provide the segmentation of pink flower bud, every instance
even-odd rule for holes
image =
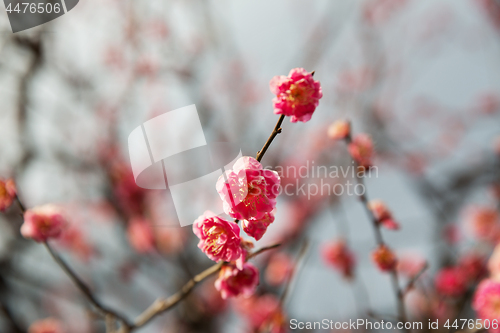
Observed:
[[[390,230],[398,230],[400,227],[398,223],[394,220],[391,213],[383,201],[379,200],[373,200],[369,202],[368,206],[374,215],[378,222],[383,226]]]
[[[4,211],[9,207],[10,207],[14,200],[16,196],[16,187],[14,181],[11,179],[4,181],[0,179],[0,211]]]
[[[216,188],[223,202],[223,208],[226,213],[234,218],[242,220],[250,220],[248,219],[262,220],[265,216],[273,211],[276,205],[276,198],[279,193],[280,179],[278,173],[271,170],[263,169],[261,164],[253,157],[243,157],[234,163],[234,169],[221,176],[217,181]]]
[[[63,330],[61,322],[53,318],[46,318],[48,319],[39,320],[31,324],[28,330],[28,333],[64,333],[65,331]]]
[[[351,156],[361,167],[368,168],[372,166],[372,162],[374,150],[372,139],[369,135],[363,133],[354,137],[354,138],[347,148]]]
[[[327,244],[322,247],[322,251],[321,253],[324,261],[335,269],[339,270],[343,277],[347,279],[351,279],[354,275],[354,268],[355,262],[354,255],[349,249],[344,241],[340,240],[338,241],[334,241]]]
[[[217,216],[213,212],[207,211],[195,221],[193,225],[193,231],[200,240],[198,246],[210,259],[217,262],[222,261],[226,261],[228,262],[236,260],[243,255],[243,251],[241,245],[240,231],[239,227],[236,223],[227,221]]]
[[[484,206],[474,206],[469,208],[466,214],[467,223],[473,234],[477,239],[487,241],[495,241],[499,234],[499,221],[500,223],[499,215],[495,208],[488,207]]]
[[[242,295],[246,297],[253,295],[259,282],[259,273],[256,267],[249,263],[245,263],[240,271],[235,265],[231,264],[223,266],[215,283],[215,288],[221,292],[221,297],[225,299]]]
[[[336,121],[328,127],[328,137],[334,140],[342,140],[349,136],[350,134],[350,123],[347,121],[343,120],[339,120],[337,121]]]
[[[155,238],[153,230],[151,225],[149,221],[143,218],[132,218],[129,222],[127,229],[127,235],[130,243],[135,250],[139,253],[149,253],[154,252],[156,248],[155,243]]]
[[[279,286],[287,280],[291,273],[294,267],[292,259],[286,253],[280,252],[272,255],[267,265],[265,274],[265,278],[268,283],[273,286]]]
[[[395,269],[397,262],[396,256],[393,251],[386,246],[382,245],[372,252],[372,259],[377,266],[381,271],[390,271]]]
[[[439,294],[450,297],[458,297],[462,295],[466,292],[467,288],[467,280],[463,274],[462,270],[457,267],[449,267],[445,268],[438,272],[435,278],[435,284],[436,290]]]
[[[26,238],[30,238],[38,242],[42,242],[46,241],[50,238],[58,238],[61,234],[63,230],[68,224],[66,219],[63,214],[62,210],[57,206],[48,204],[48,205],[39,206],[28,210],[24,213],[24,222],[21,228],[21,234]]]
[[[310,120],[312,115],[319,103],[319,99],[323,96],[319,81],[314,81],[312,74],[306,71],[302,68],[296,68],[291,70],[288,76],[275,76],[270,82],[270,89],[276,96],[273,100],[275,114],[283,114],[291,117],[290,121],[295,122],[299,121],[306,122]]]

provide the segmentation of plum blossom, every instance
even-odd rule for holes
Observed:
[[[217,216],[213,212],[207,211],[195,221],[193,225],[193,233],[200,239],[198,246],[210,259],[217,262],[222,261],[226,261],[228,262],[236,260],[242,256],[243,252],[241,245],[240,231],[239,227],[236,223],[225,220]]]
[[[476,290],[473,298],[472,307],[476,311],[478,318],[485,320],[489,319],[491,323],[494,320],[498,320],[500,317],[500,282],[490,279],[484,279],[478,286]],[[489,332],[499,332],[500,328],[493,329],[493,327]]]
[[[377,266],[381,271],[390,271],[396,268],[397,260],[396,256],[392,250],[385,245],[381,245],[372,252],[372,259]]]
[[[278,286],[285,282],[290,275],[293,270],[293,261],[287,253],[280,252],[271,256],[267,265],[265,274],[265,278],[268,283],[273,286]]]
[[[347,279],[351,279],[354,274],[354,268],[355,262],[354,255],[348,247],[346,243],[342,240],[338,240],[325,244],[322,248],[321,253],[324,261],[336,269],[339,270],[343,277]]]
[[[127,231],[128,240],[134,249],[139,253],[149,253],[154,252],[156,248],[155,243],[155,238],[154,234],[153,229],[150,223],[147,219],[137,217],[130,220],[128,224]]]
[[[28,328],[28,333],[63,333],[64,331],[62,327],[62,325],[60,321],[53,318],[47,318],[45,319],[36,321],[30,325],[29,330]]]
[[[372,212],[379,223],[386,228],[392,230],[399,230],[400,226],[393,218],[392,214],[387,207],[383,201],[379,200],[371,200],[368,205],[369,208]]]
[[[445,296],[452,297],[457,297],[462,295],[466,292],[467,288],[467,280],[462,271],[459,267],[448,267],[444,268],[438,272],[435,278],[435,287],[438,293]]]
[[[250,236],[256,239],[257,241],[260,240],[267,230],[267,228],[275,219],[273,213],[265,213],[264,217],[260,219],[251,218],[247,220],[243,220],[242,223],[243,230]]]
[[[328,136],[330,139],[337,140],[342,140],[346,138],[350,135],[350,124],[348,121],[344,120],[337,120],[328,127]]]
[[[352,141],[348,146],[348,150],[351,156],[361,167],[368,168],[372,166],[373,153],[374,153],[373,141],[369,135],[362,133],[354,137]]]
[[[288,332],[288,329],[285,315],[278,299],[272,294],[265,294],[261,296],[253,296],[247,299],[241,299],[238,304],[238,311],[247,317],[252,328],[256,331],[260,330],[264,325],[272,333],[283,333]]]
[[[226,213],[234,218],[242,220],[248,220],[253,218],[256,220],[262,220],[265,216],[273,211],[276,205],[276,198],[279,192],[280,180],[278,173],[271,170],[263,169],[262,165],[255,158],[244,156],[237,160],[234,165],[233,170],[228,171],[217,180],[216,188],[223,202],[223,208]]]
[[[5,181],[0,179],[0,211],[4,211],[9,207],[10,207],[16,197],[16,187],[14,182],[11,178]]]
[[[273,100],[275,114],[282,114],[286,116],[291,116],[290,121],[295,122],[299,121],[306,122],[310,120],[312,115],[319,103],[319,99],[322,98],[322,90],[319,81],[315,81],[312,74],[301,68],[296,68],[291,70],[288,76],[275,76],[270,82],[270,91],[277,96]]]
[[[23,237],[32,239],[38,242],[44,242],[51,238],[58,238],[68,223],[61,209],[55,205],[47,204],[27,210],[24,214],[24,222],[21,228],[21,233]]]
[[[240,269],[235,265],[231,264],[223,266],[215,283],[215,288],[221,292],[221,297],[225,299],[242,295],[245,297],[249,297],[254,294],[256,288],[259,283],[259,271],[255,266],[249,263],[244,263],[242,269]]]
[[[472,232],[477,239],[482,240],[490,241],[495,239],[498,235],[499,229],[499,223],[500,221],[498,212],[493,208],[485,206],[474,206],[469,208],[466,214],[468,224]]]
[[[397,272],[409,278],[412,278],[419,274],[426,265],[426,261],[420,254],[414,253],[406,253],[401,255],[398,261],[397,266]]]

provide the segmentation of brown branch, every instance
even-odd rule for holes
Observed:
[[[80,279],[77,275],[52,248],[47,241],[43,243],[54,260],[62,269],[86,298],[103,316],[107,318],[112,317],[116,318],[122,325],[126,327],[130,327],[131,325],[125,317],[110,309],[101,304],[95,297],[88,286]]]
[[[172,308],[189,295],[196,285],[219,271],[225,263],[223,261],[208,268],[190,280],[176,293],[166,299],[158,299],[141,314],[136,319],[134,323],[130,328],[131,330],[145,325],[155,317],[160,314]],[[248,255],[247,260],[252,258],[264,252],[280,246],[280,244],[276,244],[270,246],[264,247]]]
[[[261,150],[257,153],[256,157],[257,161],[261,161],[264,155],[276,136],[282,132],[282,130],[281,126],[284,120],[285,116],[286,115],[282,114],[279,119],[275,126],[273,131]]]
[[[364,192],[358,196],[363,205],[367,214],[371,220],[374,231],[376,241],[379,247],[385,245],[382,234],[380,229],[380,225],[379,221],[370,208],[368,204],[369,202],[366,189],[363,178],[359,174],[359,164],[352,158],[355,168],[355,177],[358,184],[364,188]],[[407,321],[406,312],[404,301],[404,294],[402,290],[399,285],[399,280],[397,271],[394,267],[390,272],[392,287],[396,296],[399,318],[401,321],[405,322]],[[350,133],[345,139],[346,144],[348,145],[352,142],[352,138]]]

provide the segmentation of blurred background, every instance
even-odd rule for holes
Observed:
[[[415,265],[426,260],[430,266],[421,278],[420,288],[409,293],[406,302],[412,319],[474,317],[467,300],[434,301],[434,274],[468,256],[489,257],[495,243],[475,235],[474,212],[497,212],[499,200],[500,108],[500,2],[496,0],[390,0],[242,1],[164,0],[116,1],[83,0],[69,13],[46,24],[13,35],[3,5],[0,12],[0,178],[15,178],[21,200],[28,207],[54,202],[64,207],[71,221],[70,231],[53,246],[91,287],[101,301],[133,319],[157,298],[170,295],[192,276],[212,264],[197,247],[191,227],[176,227],[176,215],[167,191],[144,190],[136,186],[130,170],[127,143],[129,133],[145,121],[169,111],[195,103],[208,141],[228,141],[241,148],[243,155],[254,156],[269,136],[279,116],[273,114],[269,81],[274,75],[287,75],[291,68],[303,67],[322,83],[323,97],[310,122],[292,124],[286,118],[283,129],[262,161],[264,166],[348,166],[352,163],[343,143],[328,139],[327,126],[337,119],[351,119],[354,133],[369,133],[375,142],[375,171],[366,181],[369,198],[383,199],[402,228],[398,231],[383,231],[385,238],[403,262]],[[262,274],[258,294],[280,298],[286,281],[272,279],[296,258],[304,238],[311,244],[296,273],[283,307],[287,317],[304,321],[394,316],[397,307],[388,275],[378,271],[370,261],[370,251],[376,246],[370,222],[356,196],[298,194],[279,197],[276,220],[255,247],[282,242],[281,248],[255,259]],[[16,205],[0,216],[0,332],[26,332],[32,323],[50,316],[61,321],[67,333],[105,332],[103,321],[97,320],[80,294],[40,245],[22,238],[18,231],[22,221]],[[221,301],[210,278],[177,308],[159,317],[139,332],[260,332],[248,308],[241,300]],[[337,238],[346,240],[356,257],[355,279],[347,281],[324,261],[320,254],[322,245]],[[287,174],[281,183],[318,184],[322,178],[313,176],[297,179]],[[353,178],[338,176],[322,181],[343,184]]]

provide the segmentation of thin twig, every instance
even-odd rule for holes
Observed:
[[[285,116],[286,115],[282,114],[279,119],[275,126],[273,131],[261,150],[257,153],[256,157],[257,161],[261,161],[264,155],[276,136],[282,132],[282,130],[281,126],[284,120]]]
[[[66,274],[72,281],[87,299],[99,312],[106,317],[112,316],[113,317],[120,321],[122,325],[128,327],[131,325],[125,317],[110,309],[101,304],[95,297],[88,286],[79,278],[76,274],[51,247],[47,242],[43,242],[46,248],[54,260],[63,270]]]
[[[220,270],[225,263],[221,262],[210,267],[190,280],[177,292],[168,298],[166,299],[159,299],[157,300],[141,314],[137,317],[134,323],[130,328],[133,329],[138,328],[146,324],[156,316],[170,309],[176,305],[182,300],[189,295],[196,285]],[[276,244],[270,246],[264,247],[248,255],[247,260],[252,258],[264,252],[280,246],[280,244]]]
[[[377,244],[381,246],[385,245],[380,228],[380,224],[379,221],[369,207],[369,202],[366,189],[363,178],[359,174],[358,170],[360,165],[353,159],[354,165],[356,169],[355,176],[356,180],[359,185],[363,186],[364,192],[358,196],[363,204],[364,208],[372,223]],[[392,287],[396,296],[398,308],[399,319],[404,322],[407,322],[406,311],[404,301],[404,294],[399,285],[399,282],[397,270],[394,268],[389,272],[391,279]],[[352,138],[350,134],[345,139],[346,144],[348,145],[352,143]]]
[[[414,286],[414,285],[416,282],[423,274],[428,268],[429,266],[427,262],[426,262],[424,266],[420,269],[420,271],[411,278],[409,282],[408,280],[407,286],[404,289],[404,294],[408,293]]]

